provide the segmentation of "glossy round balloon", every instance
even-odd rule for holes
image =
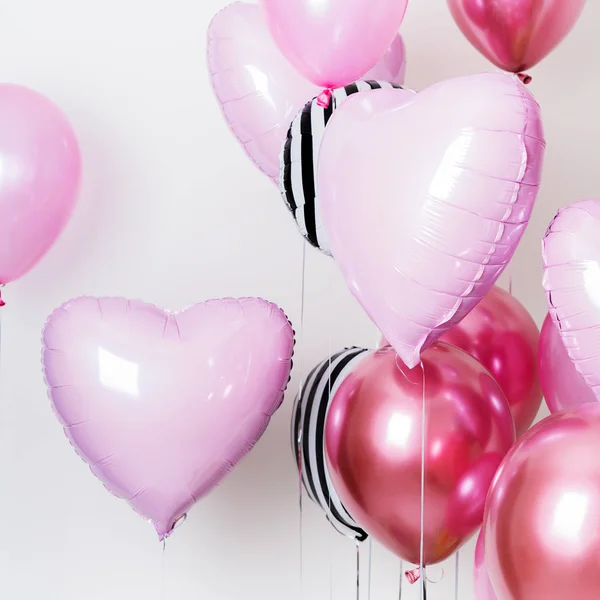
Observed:
[[[78,145],[73,129],[64,114],[49,100],[35,91],[16,85],[0,84],[0,283],[5,284],[22,276],[34,267],[55,242],[69,220],[76,202],[81,173],[81,159]]]
[[[543,60],[566,36],[577,22],[586,0],[448,0],[451,12],[460,29],[469,41],[489,60],[501,69],[517,73],[530,68]]]
[[[380,0],[375,4],[360,0],[265,0],[260,0],[270,32],[282,53],[297,70],[313,83],[323,88],[335,88],[342,87],[363,77],[383,56],[396,35],[404,17],[408,0]]]
[[[476,546],[474,568],[474,582],[475,596],[476,600],[498,600],[489,577],[485,563],[484,534],[482,529],[478,537]]]
[[[278,49],[269,32],[260,7],[254,4],[235,2],[224,9],[215,16],[208,29],[207,56],[211,83],[228,125],[254,164],[278,185],[279,179],[279,158],[290,123],[309,100],[319,94],[322,90],[302,76],[285,58]],[[368,79],[382,80],[401,84],[404,80],[406,64],[404,43],[397,33],[379,62],[367,73],[360,73]]]
[[[472,358],[457,348],[439,342],[423,353],[424,382],[422,368],[408,369],[389,346],[364,358],[342,384],[335,395],[326,421],[325,440],[330,475],[342,502],[360,526],[403,559],[419,565],[420,539],[423,403],[425,401],[425,463],[424,564],[435,564],[445,559],[462,546],[482,523],[486,495],[500,462],[515,440],[514,424],[504,394],[489,372]]]
[[[419,364],[421,352],[462,320],[488,293],[512,257],[529,220],[539,188],[545,146],[539,107],[517,76],[500,73],[488,73],[443,81],[417,94],[404,90],[385,90],[353,96],[335,111],[323,136],[317,172],[320,210],[331,250],[351,292],[409,368]]]
[[[495,286],[466,318],[442,337],[441,341],[457,346],[471,355],[490,371],[503,390],[508,400],[515,423],[518,438],[532,425],[543,399],[538,371],[538,357],[539,331],[531,315],[515,297],[500,288]]]
[[[72,445],[110,492],[127,500],[134,510],[153,524],[161,540],[168,535],[196,501],[209,492],[243,457],[265,432],[271,416],[279,406],[289,379],[294,341],[293,329],[280,308],[256,298],[214,300],[193,306],[179,313],[170,313],[139,301],[120,298],[80,298],[65,304],[50,315],[43,334],[43,363],[50,399]]]
[[[539,368],[541,383],[545,400],[551,413],[555,413],[587,403],[594,403],[598,401],[592,389],[587,384],[576,368],[569,356],[561,338],[560,334],[549,314],[543,325],[540,337],[539,354]]]
[[[600,404],[589,404],[556,414],[538,424],[516,444],[503,463],[488,496],[485,520],[485,561],[494,588],[500,600],[563,600],[570,598],[581,600],[598,600],[600,593]]]
[[[549,227],[543,241],[542,251],[544,266],[543,284],[545,289],[550,313],[569,356],[577,370],[600,401],[600,304],[599,300],[600,283],[600,200],[591,199],[577,202],[559,211]]]

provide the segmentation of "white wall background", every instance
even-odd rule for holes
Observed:
[[[228,131],[211,92],[205,65],[205,32],[210,20],[226,0],[1,0],[0,5],[0,80],[33,86],[64,108],[78,132],[86,167],[80,204],[64,236],[36,270],[4,291],[0,391],[0,598],[15,600],[282,600],[346,600],[354,598],[355,550],[352,543],[336,535],[315,508],[306,504],[303,521],[304,567],[301,587],[297,478],[287,440],[292,401],[301,373],[343,345],[374,345],[378,333],[348,294],[331,261],[308,249],[305,327],[300,329],[302,242],[273,185],[255,170]],[[162,550],[151,527],[103,489],[71,449],[51,411],[40,372],[40,331],[47,315],[57,304],[80,294],[136,296],[174,309],[211,297],[261,295],[281,305],[295,324],[299,337],[295,374],[286,402],[257,448],[211,496],[203,500]],[[545,313],[541,283],[540,237],[558,207],[600,193],[598,161],[600,72],[597,67],[600,2],[591,1],[571,37],[533,73],[532,88],[543,108],[548,145],[544,184],[532,223],[513,266],[514,290],[540,323]],[[459,34],[443,0],[411,0],[403,29],[409,57],[408,85],[417,89],[444,78],[491,68]],[[371,600],[391,600],[398,597],[399,560],[374,545]],[[454,560],[444,567],[443,582],[430,586],[429,600],[454,598]],[[461,555],[459,598],[471,600],[472,543]],[[404,583],[403,599],[418,598],[418,589]],[[366,548],[361,556],[364,568],[369,556]],[[367,598],[365,567],[363,597]]]

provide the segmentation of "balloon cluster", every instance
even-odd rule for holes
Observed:
[[[457,551],[482,526],[474,575],[480,599],[600,598],[600,404],[600,200],[584,200],[561,211],[552,222],[542,244],[549,314],[541,334],[522,304],[495,285],[512,258],[528,224],[540,186],[545,147],[540,108],[525,86],[525,71],[539,62],[567,35],[579,16],[584,0],[447,0],[452,14],[466,37],[491,61],[509,73],[490,73],[445,80],[417,93],[404,88],[405,50],[399,31],[409,0],[378,0],[376,10],[365,0],[261,0],[259,6],[235,2],[216,15],[208,30],[208,63],[212,86],[229,126],[253,162],[276,184],[304,239],[336,260],[350,291],[384,336],[380,349],[347,348],[318,364],[303,384],[293,412],[292,445],[306,490],[338,531],[361,542],[370,534],[402,558],[424,566],[438,563]],[[174,314],[133,299],[84,297],[69,301],[51,314],[43,332],[43,368],[53,407],[71,444],[109,491],[126,500],[165,539],[198,499],[207,494],[258,441],[283,399],[292,367],[294,332],[285,314],[275,305],[257,298],[211,300]],[[2,84],[0,94],[0,286],[29,272],[57,238],[73,210],[82,167],[77,141],[64,115],[45,98],[25,88]],[[541,403],[543,389],[552,416],[529,431]]]

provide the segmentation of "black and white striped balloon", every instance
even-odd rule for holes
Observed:
[[[344,380],[370,351],[359,348],[351,348],[338,353],[327,359],[315,367],[304,383],[300,394],[296,399],[293,413],[292,432],[292,446],[298,467],[301,471],[303,485],[308,495],[325,512],[328,519],[338,532],[362,542],[368,537],[367,533],[358,526],[342,504],[332,484],[326,463],[324,438],[326,418],[331,401]]]
[[[316,185],[316,170],[319,151],[325,129],[334,111],[350,96],[358,93],[388,88],[402,89],[400,85],[379,81],[359,81],[345,87],[333,90],[328,108],[320,106],[317,97],[308,103],[291,124],[282,152],[280,162],[280,187],[283,198],[292,214],[301,233],[309,243],[330,256],[330,251],[326,233],[320,217]]]

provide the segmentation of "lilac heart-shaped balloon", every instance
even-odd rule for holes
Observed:
[[[404,90],[377,90],[349,98],[334,114],[324,134],[318,165],[318,189],[323,221],[334,255],[353,294],[406,364],[411,367],[419,365],[421,352],[469,313],[493,286],[512,256],[527,225],[538,191],[545,145],[538,105],[517,77],[496,72],[443,81],[418,94]]]
[[[51,400],[69,440],[94,473],[114,495],[126,499],[138,513],[152,522],[162,540],[197,500],[210,491],[252,447],[265,431],[272,414],[280,405],[290,374],[294,340],[292,327],[284,313],[273,304],[256,298],[212,300],[173,314],[137,300],[85,297],[69,301],[51,314],[43,332],[43,366]]]
[[[310,82],[293,67],[281,53],[271,36],[262,11],[258,5],[235,1],[217,14],[209,26],[208,35],[208,67],[213,88],[230,128],[256,166],[272,179],[276,185],[279,181],[279,157],[291,122],[308,101],[319,94],[322,90]],[[375,66],[365,75],[365,79],[381,80],[399,84],[403,83],[406,65],[404,44],[398,34],[387,52]]]
[[[575,203],[559,211],[550,225],[543,241],[544,287],[546,291],[550,314],[559,331],[563,343],[578,372],[582,375],[596,397],[600,401],[600,200],[589,199]],[[572,402],[577,403],[578,399],[573,397]]]

